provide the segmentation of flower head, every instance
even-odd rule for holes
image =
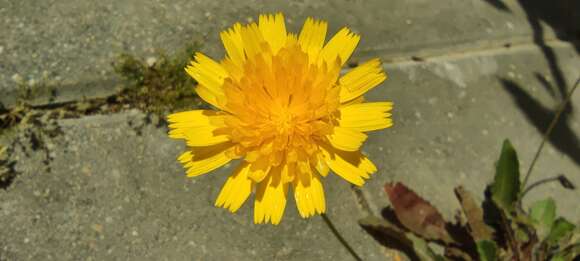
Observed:
[[[227,180],[216,201],[215,205],[236,212],[255,190],[254,223],[270,222],[277,225],[283,216],[288,190],[292,189],[300,216],[305,217],[324,213],[326,208],[322,179],[331,171],[351,183],[360,186],[377,170],[372,162],[359,151],[367,136],[364,132],[386,128],[392,125],[389,112],[393,105],[389,102],[363,103],[363,94],[386,79],[378,58],[367,61],[341,77],[339,71],[355,49],[360,37],[344,27],[325,44],[327,23],[308,18],[298,36],[286,32],[283,14],[259,16],[259,22],[246,25],[237,24],[220,35],[227,53],[226,57],[219,63],[200,53],[195,53],[195,58],[185,71],[199,83],[196,89],[199,96],[218,109],[185,111],[169,115],[170,138],[185,139],[189,149],[177,159],[187,168],[187,175],[192,177],[207,173],[239,158],[241,163]]]

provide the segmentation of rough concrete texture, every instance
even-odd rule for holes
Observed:
[[[127,1],[104,0],[100,1],[26,1],[0,0],[0,102],[8,107],[13,105],[24,86],[35,86],[37,94],[32,100],[37,103],[70,101],[86,97],[106,96],[114,92],[117,80],[113,74],[110,65],[117,55],[123,52],[133,53],[140,56],[155,56],[154,50],[159,48],[171,51],[195,40],[203,42],[205,51],[217,58],[222,55],[218,32],[238,21],[244,22],[256,18],[259,13],[283,11],[288,19],[289,28],[297,32],[308,15],[329,21],[329,32],[334,33],[341,27],[347,25],[363,36],[356,54],[364,56],[379,55],[385,58],[428,54],[438,50],[458,49],[478,43],[483,46],[530,41],[533,34],[525,9],[514,1],[506,1],[506,10],[498,9],[482,0],[449,0],[434,2],[425,0],[391,1],[387,4],[383,0],[297,1],[214,1],[210,0],[148,1],[131,0]],[[541,26],[546,32],[542,37],[550,39],[555,35],[549,26]],[[562,23],[560,18],[553,23]]]
[[[567,40],[578,24],[565,22],[572,17],[561,10],[575,10],[573,1],[555,1],[550,6],[532,5],[522,1],[462,0],[429,1],[425,0],[389,1],[370,0],[310,1],[111,1],[22,1],[0,0],[0,102],[9,107],[14,103],[18,89],[24,85],[51,85],[57,91],[42,90],[34,103],[42,104],[111,94],[116,88],[110,65],[116,54],[126,51],[145,57],[153,56],[155,48],[174,50],[195,39],[204,41],[204,50],[216,58],[222,55],[217,33],[233,22],[257,16],[261,12],[285,11],[290,29],[297,30],[307,15],[329,20],[331,33],[346,24],[363,35],[353,61],[377,55],[383,58],[389,79],[366,96],[370,100],[392,100],[395,104],[393,128],[371,134],[364,150],[379,167],[379,172],[364,187],[363,192],[374,213],[389,205],[382,188],[385,182],[403,181],[429,200],[450,219],[458,205],[451,190],[460,183],[481,199],[482,188],[492,179],[502,140],[509,137],[519,153],[522,173],[526,171],[556,108],[579,75],[578,42],[567,43],[556,39]],[[252,205],[250,201],[235,215],[214,207],[213,202],[232,167],[189,180],[175,159],[184,148],[182,143],[170,140],[156,118],[137,111],[129,111],[118,114],[90,116],[30,126],[18,126],[0,136],[0,144],[9,146],[9,157],[17,174],[12,183],[0,189],[0,260],[353,260],[318,217],[307,220],[300,219],[291,198],[281,226],[252,225]],[[572,97],[572,109],[566,111],[537,163],[531,181],[563,173],[580,186],[580,117],[578,113],[580,93]],[[383,248],[358,227],[356,220],[365,215],[348,185],[337,177],[331,176],[324,181],[329,216],[364,260],[390,260],[393,252]],[[574,221],[580,220],[579,191],[567,191],[552,183],[530,193],[525,204],[549,195],[556,199],[559,213]]]
[[[325,225],[320,217],[307,220],[300,218],[293,201],[289,202],[283,222],[279,226],[253,225],[251,200],[235,216],[223,209],[212,206],[232,166],[195,179],[185,178],[182,167],[174,160],[184,149],[184,144],[168,139],[165,127],[158,128],[150,124],[144,113],[133,112],[107,116],[92,116],[77,120],[66,120],[59,122],[61,134],[36,151],[24,145],[15,148],[18,178],[6,191],[0,190],[0,236],[0,260],[268,260],[349,260],[350,256]],[[345,182],[336,177],[326,179],[328,214],[365,260],[384,260],[385,255],[378,245],[357,226],[357,218],[361,218],[354,196]],[[25,144],[26,134],[17,136]]]
[[[542,132],[548,126],[554,114],[545,115],[541,109],[554,110],[562,101],[556,89],[554,98],[538,81],[535,75],[539,74],[555,86],[554,78],[539,48],[529,45],[516,48],[481,52],[451,57],[443,57],[423,62],[411,62],[387,65],[385,69],[391,77],[382,86],[371,91],[369,96],[375,100],[391,99],[395,104],[394,120],[395,124],[393,128],[370,136],[365,150],[378,165],[379,173],[366,188],[377,212],[389,204],[383,189],[383,183],[401,181],[413,188],[439,208],[447,218],[451,219],[460,206],[453,193],[454,186],[463,185],[482,200],[484,187],[492,181],[503,139],[509,139],[517,150],[523,177],[541,141],[542,136],[533,124],[527,120],[526,111],[535,119],[540,119]],[[580,184],[579,168],[580,164],[580,115],[575,112],[562,117],[562,122],[553,134],[557,144],[547,143],[529,182],[565,173],[575,184]],[[573,221],[580,220],[580,210],[577,206],[580,191],[565,190],[555,182],[530,192],[527,202],[551,195],[556,201],[559,213]],[[566,44],[552,45],[569,90],[579,75],[580,60],[572,47]],[[580,93],[575,93],[571,102],[575,111],[580,103]],[[523,103],[524,108],[517,106],[518,102]]]

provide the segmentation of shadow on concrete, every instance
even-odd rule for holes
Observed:
[[[507,5],[500,0],[483,0],[486,2],[491,5],[492,5],[496,8],[503,11],[510,12],[512,12],[511,11]]]
[[[580,22],[580,14],[574,10],[580,10],[580,1],[574,0],[556,0],[552,1],[534,0],[519,0],[519,3],[526,13],[528,21],[533,31],[533,41],[539,47],[547,62],[554,84],[545,79],[539,72],[535,73],[536,78],[540,84],[559,105],[564,101],[570,88],[558,63],[558,59],[553,49],[547,45],[544,39],[545,33],[540,23],[545,23],[555,31],[558,39],[570,42],[574,47],[576,52],[580,52]],[[557,108],[550,109],[545,107],[524,90],[522,86],[515,82],[507,79],[500,79],[504,88],[512,97],[517,105],[529,121],[542,135],[545,131],[557,112]],[[580,141],[569,125],[574,110],[570,102],[564,110],[548,141],[561,152],[568,155],[576,164],[580,166]],[[499,9],[505,11],[506,5],[500,0],[484,0]]]
[[[510,93],[515,102],[523,111],[528,121],[532,123],[540,133],[544,133],[547,129],[550,123],[556,115],[556,109],[549,109],[545,107],[537,101],[530,95],[523,90],[519,85],[512,81],[505,79],[500,79],[504,89]],[[549,140],[554,147],[563,153],[567,154],[576,164],[580,165],[580,141],[569,125],[572,107],[569,103],[567,107],[562,113],[558,122],[555,126],[549,138]]]

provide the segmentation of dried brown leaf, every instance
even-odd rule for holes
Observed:
[[[419,236],[429,240],[441,240],[447,243],[453,242],[446,228],[446,222],[438,211],[431,204],[420,197],[414,192],[401,183],[391,184],[393,183],[387,183],[384,188],[390,200],[395,211],[395,213],[400,222],[408,229]]]
[[[467,220],[471,234],[475,241],[484,240],[491,240],[492,234],[491,228],[486,225],[484,221],[483,214],[483,210],[480,205],[476,203],[474,199],[472,194],[466,190],[461,186],[455,188],[455,193],[460,203]]]

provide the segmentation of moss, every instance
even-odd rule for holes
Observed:
[[[122,103],[127,103],[135,107],[148,112],[152,112],[160,115],[170,111],[176,111],[190,109],[200,106],[200,99],[194,92],[195,81],[185,73],[184,69],[191,59],[195,51],[200,49],[200,44],[194,43],[185,47],[182,51],[169,56],[165,51],[157,51],[157,57],[153,62],[149,62],[129,54],[121,54],[113,64],[114,70],[122,77],[127,80],[127,84],[118,97]]]
[[[152,62],[127,54],[121,54],[113,63],[114,71],[127,81],[120,92],[107,98],[98,98],[58,104],[54,106],[33,106],[29,105],[31,101],[48,93],[54,98],[56,85],[44,77],[38,83],[28,84],[23,81],[19,84],[19,93],[17,105],[8,109],[0,106],[0,136],[13,127],[17,125],[47,113],[56,118],[68,118],[91,114],[104,113],[113,113],[128,108],[137,108],[147,112],[155,113],[162,118],[168,112],[188,110],[201,107],[201,100],[196,94],[194,90],[196,82],[183,70],[193,57],[194,52],[200,49],[200,44],[194,42],[187,46],[183,50],[172,55],[168,55],[165,51],[158,51],[156,59]]]

